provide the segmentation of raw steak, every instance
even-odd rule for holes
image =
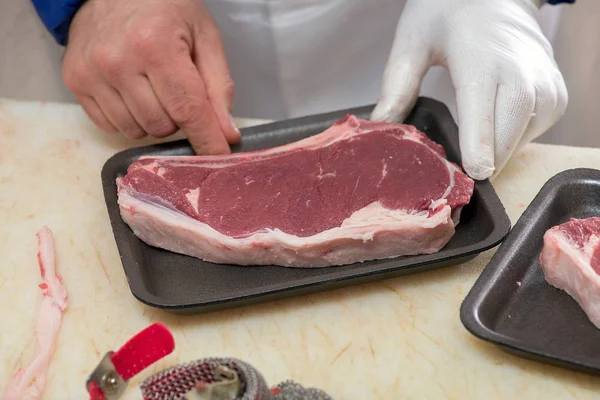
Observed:
[[[349,115],[321,133],[297,142],[266,150],[222,156],[185,156],[143,157],[131,164],[126,175],[117,180],[121,216],[138,237],[148,244],[212,262],[245,265],[276,265],[302,267],[341,265],[368,260],[436,252],[445,246],[454,233],[461,207],[470,201],[474,183],[458,166],[448,161],[442,148],[412,126],[363,120]]]
[[[547,282],[556,287],[565,291],[577,301],[594,325],[600,329],[600,218],[593,217],[585,219],[572,219],[568,222],[549,229],[544,236],[544,245],[540,258],[540,262]]]

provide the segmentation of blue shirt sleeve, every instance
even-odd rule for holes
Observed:
[[[62,45],[66,45],[68,38],[68,33],[71,22],[75,14],[86,0],[31,0],[41,20],[57,42]]]
[[[575,3],[576,0],[548,0],[547,3],[552,5],[556,5],[562,3],[567,3],[571,4]]]

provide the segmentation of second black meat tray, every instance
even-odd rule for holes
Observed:
[[[198,313],[309,293],[457,264],[463,262],[500,243],[510,230],[510,221],[489,180],[477,182],[471,202],[464,208],[455,235],[444,249],[434,254],[366,262],[346,266],[309,269],[299,269],[274,266],[239,266],[214,264],[149,246],[137,238],[121,218],[117,201],[116,178],[124,175],[132,162],[142,155],[193,155],[187,140],[131,149],[117,154],[107,161],[102,171],[102,180],[108,212],[125,273],[133,295],[143,303],[175,313]],[[268,148],[296,141],[321,132],[350,112],[367,119],[373,106],[359,108],[299,118],[243,129],[243,142],[232,150],[239,152]],[[460,163],[460,155],[457,128],[448,110],[443,104],[431,99],[421,98],[406,122],[414,125],[444,147],[450,160]]]
[[[461,319],[465,327],[476,336],[497,345],[510,352],[536,360],[593,373],[600,374],[600,331],[590,321],[576,301],[566,293],[546,283],[539,259],[543,244],[543,235],[551,227],[566,222],[571,218],[585,218],[600,215],[600,171],[588,169],[575,169],[560,173],[548,181],[525,211],[513,229],[478,279],[461,306]]]

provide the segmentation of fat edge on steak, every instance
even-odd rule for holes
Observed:
[[[384,208],[377,200],[353,212],[339,225],[308,236],[303,236],[287,233],[277,228],[262,228],[245,235],[230,236],[197,219],[193,218],[162,199],[138,192],[125,177],[117,179],[118,199],[121,215],[137,237],[149,245],[215,263],[243,265],[275,265],[293,267],[325,267],[402,256],[434,253],[443,248],[454,234],[462,207],[470,201],[474,183],[457,165],[446,160],[444,149],[414,127],[409,125],[367,121],[349,115],[321,133],[293,143],[265,150],[221,156],[142,157],[130,166],[128,175],[137,168],[151,168],[154,161],[164,165],[183,163],[218,169],[272,159],[294,153],[309,152],[348,142],[363,135],[393,135],[394,139],[411,146],[418,144],[443,167],[438,174],[448,180],[440,197],[430,199],[427,209],[416,211]],[[361,162],[356,162],[356,168],[360,168]],[[195,200],[200,196],[195,192]]]

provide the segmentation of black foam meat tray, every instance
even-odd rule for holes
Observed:
[[[175,313],[188,314],[210,311],[305,294],[421,271],[430,270],[464,262],[499,244],[510,231],[510,221],[489,180],[477,182],[471,202],[463,209],[461,220],[451,241],[438,253],[366,262],[343,266],[310,269],[273,266],[240,266],[215,264],[149,246],[137,238],[121,218],[117,201],[116,179],[125,174],[129,165],[141,155],[193,155],[192,149],[186,139],[167,143],[129,149],[115,155],[108,160],[102,170],[102,181],[107,208],[124,271],[132,293],[141,303]],[[250,151],[272,147],[296,141],[321,132],[349,113],[368,119],[372,106],[298,118],[242,129],[242,142],[231,150],[237,152]],[[442,103],[421,97],[406,122],[414,125],[444,147],[450,160],[460,164],[460,157],[457,128],[448,110]]]
[[[566,222],[571,218],[585,218],[600,215],[600,171],[589,169],[574,169],[557,174],[546,183],[522,215],[469,292],[461,306],[461,320],[466,329],[479,338],[497,345],[508,352],[531,359],[600,375],[600,330],[594,327],[576,301],[566,293],[546,283],[539,259],[543,244],[543,235],[551,227]]]

